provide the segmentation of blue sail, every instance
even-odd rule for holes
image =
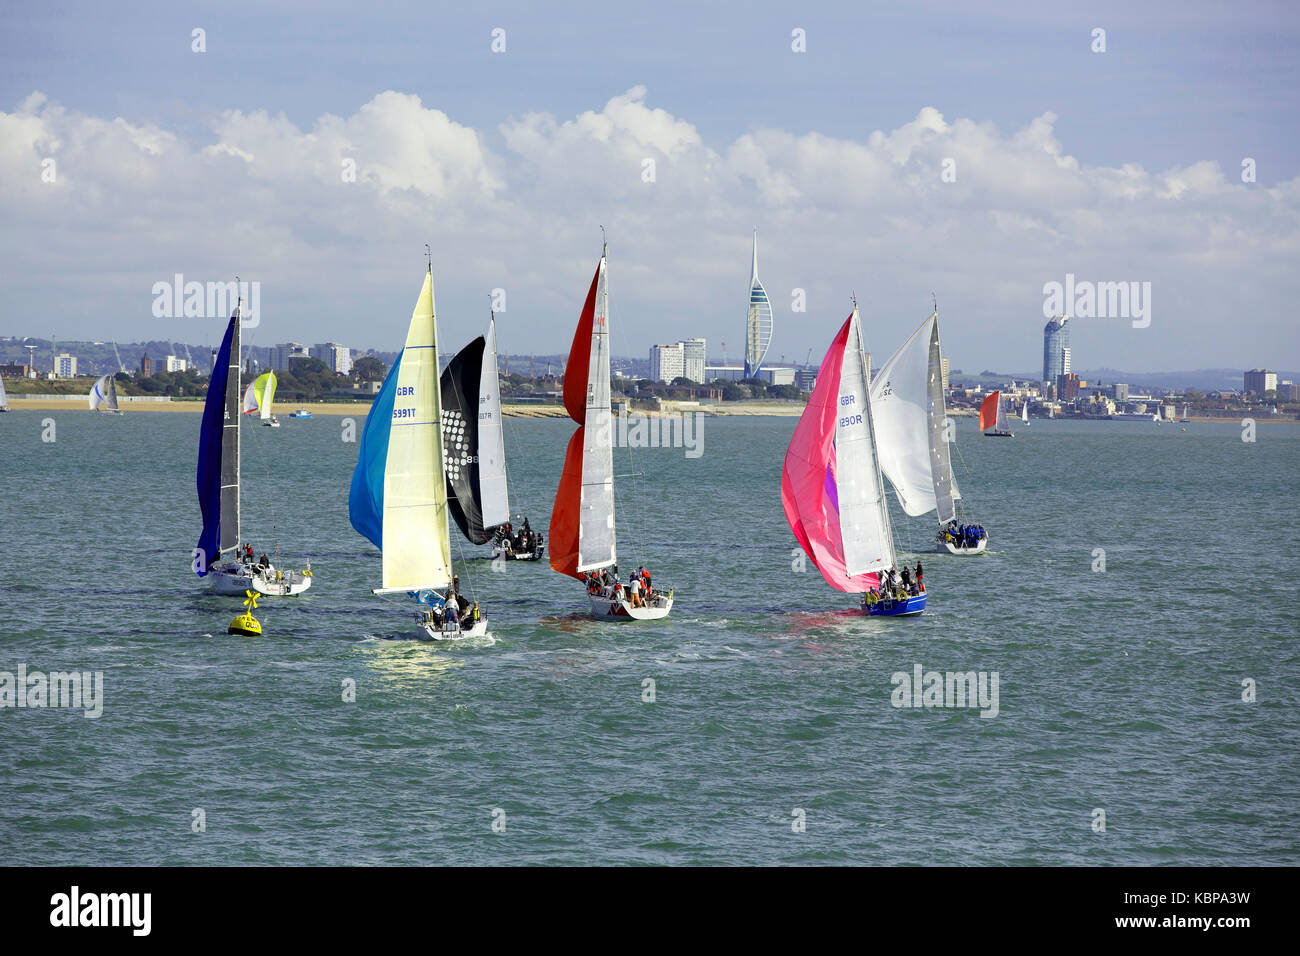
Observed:
[[[382,550],[384,479],[398,374],[402,356],[400,352],[388,373],[365,421],[359,448],[358,461],[352,479],[349,497],[349,519],[354,529]]]
[[[208,564],[216,559],[220,551],[220,541],[223,432],[231,347],[238,316],[237,312],[231,319],[217,357],[209,384],[202,417],[197,469],[197,492],[203,519],[203,530],[196,546],[200,553],[202,569],[197,572],[200,577],[206,576]]]

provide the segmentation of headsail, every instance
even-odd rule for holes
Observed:
[[[219,557],[220,553],[235,549],[240,541],[239,508],[239,398],[240,311],[238,307],[231,318],[215,362],[202,414],[197,471],[197,491],[203,519],[203,528],[197,546],[201,558],[199,576],[206,575],[208,565]]]
[[[878,583],[875,571],[887,570],[895,561],[890,526],[875,456],[871,409],[866,383],[868,375],[855,309],[836,335],[822,363],[811,398],[795,430],[783,465],[782,494],[786,518],[797,540],[831,586],[843,591],[865,591]],[[846,532],[853,538],[848,549],[845,544]]]
[[[442,373],[440,383],[442,413],[441,417],[448,506],[451,515],[466,538],[474,544],[484,544],[491,536],[486,529],[483,517],[480,487],[481,466],[480,428],[478,410],[481,398],[479,392],[486,339],[480,335],[454,356]]]
[[[610,566],[616,562],[614,511],[607,291],[607,260],[603,253],[594,276],[575,333],[565,371],[564,402],[570,417],[580,426],[570,440],[550,522],[551,568],[557,571],[580,579],[583,572]]]
[[[96,410],[107,402],[107,382],[109,379],[109,375],[103,375],[95,382],[90,391],[88,397],[89,406],[90,410]]]
[[[348,502],[352,526],[382,550],[382,582],[377,592],[395,592],[446,587],[452,577],[441,431],[441,412],[433,289],[431,268],[426,277],[411,319],[406,342],[367,418]]]
[[[943,396],[937,312],[926,319],[875,375],[871,390],[872,410],[881,470],[894,487],[903,510],[914,517],[934,510],[940,523],[947,523],[955,514],[953,499],[961,497],[955,486],[946,434],[946,408]]]
[[[1000,407],[1000,391],[995,391],[985,398],[981,404],[979,415],[979,429],[983,431],[996,427],[998,423],[998,415]]]

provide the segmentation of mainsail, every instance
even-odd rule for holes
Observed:
[[[447,493],[442,450],[440,397],[432,273],[430,268],[413,312],[405,343],[367,417],[349,495],[349,516],[353,527],[382,551],[382,580],[376,594],[447,587],[452,577],[447,511]]]
[[[483,358],[478,394],[478,478],[483,524],[490,528],[509,521],[508,487],[496,344],[494,314],[490,320]]]
[[[206,575],[208,566],[222,553],[236,549],[240,540],[239,482],[240,311],[237,307],[231,318],[215,362],[207,393],[201,422],[197,474],[197,491],[203,519],[203,528],[197,546],[201,558],[199,576]]]
[[[581,579],[583,572],[614,565],[616,557],[612,448],[607,277],[607,258],[603,252],[577,325],[565,370],[564,403],[571,418],[579,425],[569,442],[550,522],[550,564],[553,570]]]
[[[822,363],[812,395],[796,429],[785,458],[782,480],[783,507],[793,534],[831,586],[843,591],[865,591],[878,583],[877,573],[887,570],[895,563],[892,535],[878,462],[871,404],[866,386],[870,373],[861,342],[858,313],[856,308],[836,335]]]
[[[903,510],[912,517],[935,511],[939,523],[947,523],[955,514],[954,499],[960,498],[952,471],[949,446],[946,437],[946,408],[943,395],[937,311],[927,318],[876,374],[871,387],[871,404],[881,469],[894,487]]]

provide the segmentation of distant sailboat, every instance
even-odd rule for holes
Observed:
[[[986,437],[1015,437],[1010,430],[1004,406],[1001,400],[1000,391],[995,390],[982,403],[979,415],[979,427]]]
[[[957,518],[956,501],[962,498],[953,474],[947,430],[947,413],[943,394],[937,309],[881,367],[871,384],[871,414],[881,471],[894,487],[901,507],[910,517],[934,512],[940,527],[936,537],[939,550],[963,556],[982,553],[988,545],[985,537],[969,547],[947,540],[943,528]]]
[[[570,438],[550,522],[551,569],[588,583],[589,611],[594,618],[622,621],[666,618],[674,603],[673,591],[655,591],[635,605],[622,588],[601,587],[589,582],[588,574],[617,566],[611,408],[607,255],[607,248],[602,253],[575,331],[564,375],[563,396],[566,410],[579,427]]]
[[[1020,417],[1022,422],[1027,426],[1029,422],[1028,405],[1028,401],[1027,398],[1021,408],[1021,413]]]
[[[820,368],[813,393],[797,425],[783,464],[782,499],[787,521],[797,541],[831,586],[845,592],[864,594],[860,609],[871,616],[908,616],[922,613],[926,603],[926,591],[910,594],[891,578],[897,560],[878,454],[869,387],[869,364],[862,342],[857,305],[834,338]]]
[[[422,608],[416,617],[424,637],[441,640],[486,635],[488,622],[478,611],[454,591],[448,517],[447,454],[444,449],[433,282],[430,264],[410,321],[404,346],[387,375],[366,419],[349,496],[349,518],[354,529],[381,550],[381,580],[375,594],[410,594]],[[445,597],[457,598],[454,614]]]
[[[201,577],[210,577],[213,593],[243,596],[248,589],[275,596],[295,596],[307,590],[314,581],[309,567],[300,572],[282,571],[270,563],[254,563],[251,553],[241,553],[240,477],[241,371],[241,307],[237,306],[224,336],[210,380],[201,421],[197,471],[197,490],[204,525],[195,550],[194,570]]]
[[[280,423],[273,413],[273,401],[277,385],[277,381],[274,371],[269,371],[259,376],[248,387],[243,398],[243,413],[247,415],[257,413],[263,425],[270,427],[280,427]]]
[[[124,413],[119,408],[114,375],[103,375],[95,382],[88,396],[90,410],[108,414],[120,415]]]
[[[6,413],[10,411],[7,395],[3,382],[3,378],[0,376],[0,413]]]

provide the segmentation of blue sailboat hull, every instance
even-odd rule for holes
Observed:
[[[863,612],[869,616],[910,616],[922,613],[926,605],[927,594],[923,592],[916,595],[911,595],[901,602],[893,599],[881,600],[870,606],[865,601],[862,605]]]

